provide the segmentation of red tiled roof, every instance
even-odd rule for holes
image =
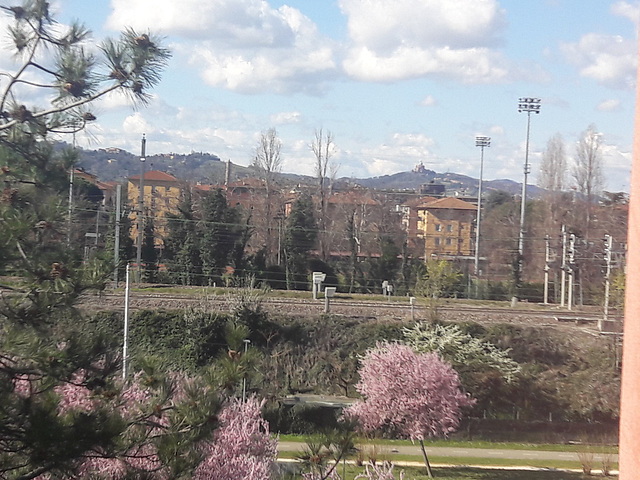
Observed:
[[[226,187],[223,185],[217,185],[207,184],[205,185],[201,184],[197,184],[192,187],[196,190],[207,192],[218,190],[218,189],[225,190]]]
[[[378,202],[369,197],[364,194],[358,192],[352,191],[343,192],[335,193],[329,197],[328,201],[335,204],[358,205],[378,205]]]
[[[168,173],[156,170],[153,170],[144,172],[144,179],[152,181],[159,181],[178,182],[179,180]],[[129,181],[139,181],[140,175],[129,177]]]
[[[411,199],[405,203],[407,205],[416,208],[423,208],[438,199],[435,197],[428,196],[424,197],[418,197],[420,198]]]
[[[243,187],[248,188],[261,189],[266,188],[264,180],[258,178],[252,177],[246,177],[230,183],[228,185],[228,189],[239,188]]]
[[[420,208],[429,209],[445,209],[468,210],[477,210],[477,206],[454,197],[444,197],[424,204],[420,206]]]

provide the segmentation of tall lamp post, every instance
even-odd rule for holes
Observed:
[[[541,99],[537,98],[524,97],[519,99],[518,112],[527,112],[527,121],[526,140],[525,151],[524,178],[522,186],[520,226],[518,242],[518,265],[519,273],[522,275],[524,247],[525,219],[526,201],[527,176],[530,172],[529,157],[529,148],[530,126],[531,113],[540,114]]]
[[[141,282],[142,277],[141,273],[142,269],[141,265],[142,261],[142,245],[144,237],[144,220],[143,216],[144,206],[144,180],[146,155],[145,151],[146,145],[146,136],[143,134],[141,142],[140,171],[139,188],[138,209],[137,230],[138,228],[137,243],[137,254],[136,259],[137,263],[136,278],[137,283]]]
[[[475,254],[474,269],[474,273],[477,277],[479,274],[479,259],[480,233],[481,211],[482,185],[483,179],[483,168],[484,148],[490,146],[490,137],[484,136],[476,136],[476,146],[481,148],[481,154],[480,173],[478,187],[478,201],[477,208],[476,231]]]

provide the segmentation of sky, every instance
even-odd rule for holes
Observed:
[[[121,97],[107,97],[96,106],[97,123],[76,140],[86,148],[119,147],[139,154],[141,134],[147,135],[147,154],[207,152],[241,165],[250,165],[261,132],[274,127],[282,141],[283,172],[314,175],[314,158],[310,146],[317,130],[330,131],[336,145],[332,159],[338,166],[338,177],[370,177],[409,171],[421,162],[430,170],[480,176],[481,151],[475,144],[476,135],[491,136],[491,145],[484,153],[484,179],[508,178],[522,183],[528,114],[518,112],[519,97],[541,98],[540,115],[530,115],[529,185],[537,182],[540,159],[550,138],[559,132],[565,141],[567,156],[572,160],[578,138],[592,123],[601,134],[606,191],[629,191],[637,61],[637,27],[640,10],[639,0],[99,0],[52,0],[52,6],[62,24],[77,19],[89,26],[97,43],[108,37],[117,37],[125,27],[161,35],[174,54],[148,106],[135,109]],[[0,67],[9,68],[8,53],[0,53]]]

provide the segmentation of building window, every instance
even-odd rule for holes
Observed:
[[[447,227],[447,232],[452,232],[453,230],[453,226],[450,224],[448,224]]]
[[[450,245],[452,244],[452,240],[451,238],[447,238],[446,241],[446,245]]]
[[[441,224],[435,224],[435,230],[436,232],[440,232],[441,230]]]
[[[439,246],[440,244],[440,238],[435,238],[435,246]]]

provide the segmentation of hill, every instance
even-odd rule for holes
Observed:
[[[478,180],[468,176],[449,172],[441,173],[418,167],[412,171],[363,179],[345,178],[338,179],[338,184],[346,188],[352,184],[379,190],[404,190],[419,191],[422,185],[432,183],[444,185],[448,195],[477,195]],[[216,155],[203,152],[192,152],[188,154],[169,153],[147,156],[145,168],[165,171],[178,178],[193,182],[199,182],[207,184],[224,184],[227,163]],[[79,166],[89,172],[96,175],[103,181],[119,181],[138,174],[140,170],[139,156],[118,148],[105,148],[107,149],[89,150],[81,149]],[[483,190],[502,190],[513,195],[521,193],[521,183],[506,179],[483,181]],[[256,175],[254,169],[231,163],[230,179],[235,180]],[[296,184],[314,182],[313,178],[308,176],[284,173],[280,177],[284,183]],[[528,185],[528,195],[539,196],[544,191],[536,186]]]

